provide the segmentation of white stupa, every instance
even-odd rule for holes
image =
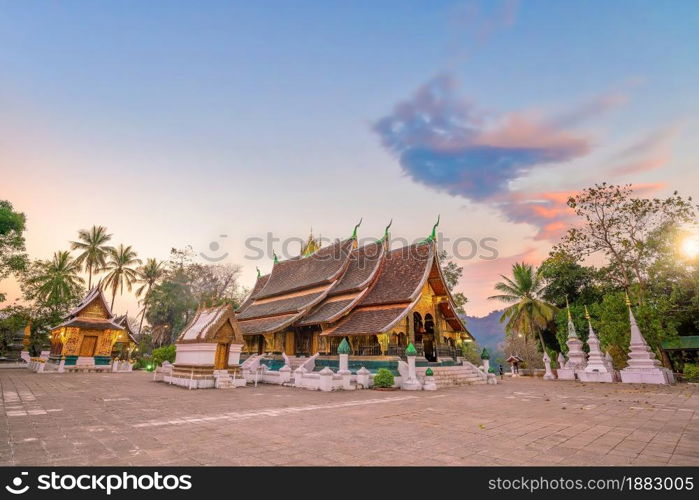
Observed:
[[[578,337],[571,316],[569,305],[567,303],[568,323],[568,337],[566,343],[568,347],[568,358],[563,368],[559,368],[557,372],[559,380],[576,380],[576,373],[581,372],[586,367],[586,356],[582,348],[583,344]]]
[[[586,366],[584,370],[578,372],[578,376],[581,381],[588,382],[615,382],[615,374],[613,370],[610,370],[604,355],[600,348],[600,342],[592,327],[589,313],[585,305],[585,316],[588,322],[589,329],[589,333],[587,342],[589,347],[589,354]]]
[[[675,384],[674,376],[671,371],[663,367],[650,348],[642,335],[634,317],[630,301],[627,294],[626,300],[629,309],[630,327],[630,348],[628,356],[628,366],[620,372],[622,383],[630,383],[667,384]]]

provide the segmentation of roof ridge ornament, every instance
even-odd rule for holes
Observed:
[[[389,229],[392,225],[393,220],[392,217],[389,223],[385,228],[384,234],[381,240],[379,241],[387,241],[389,238]]]
[[[261,276],[261,273],[259,268],[260,267],[256,266],[257,276],[258,280]]]
[[[279,263],[279,260],[277,255],[276,252],[273,251],[273,255],[274,263],[275,265]]]
[[[361,226],[363,219],[364,218],[360,218],[360,220],[355,226],[352,234],[351,239],[357,239],[357,231],[360,226]]]
[[[433,226],[431,233],[428,237],[423,240],[423,242],[432,242],[436,241],[437,237],[436,230],[439,225],[441,217],[439,213],[435,224]]]

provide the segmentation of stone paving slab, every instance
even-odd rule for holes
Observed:
[[[151,381],[152,374],[140,372],[120,374],[36,374],[20,368],[0,371],[0,465],[510,465],[699,465],[699,393],[694,385],[666,387],[619,384],[591,384],[523,378],[505,380],[502,384],[454,387],[432,392],[392,392],[360,391],[324,393],[268,385],[225,390],[192,391]]]

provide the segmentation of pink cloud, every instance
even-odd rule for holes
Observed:
[[[656,131],[615,155],[612,161],[616,164],[611,171],[613,175],[619,176],[649,171],[659,168],[668,163],[672,160],[672,142],[679,132],[679,126],[675,125],[658,131]]]

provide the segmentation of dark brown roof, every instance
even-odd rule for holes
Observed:
[[[335,280],[345,271],[355,240],[348,239],[320,249],[308,257],[298,257],[282,261],[275,264],[270,276],[262,290],[257,294],[256,298],[260,299],[288,293],[329,283]]]
[[[300,315],[296,314],[286,314],[272,317],[242,321],[238,323],[244,335],[252,335],[273,332],[285,327],[293,322]]]
[[[316,308],[309,314],[303,318],[298,324],[300,326],[305,326],[314,324],[318,324],[331,321],[334,317],[343,312],[351,306],[355,300],[351,298],[346,300],[339,300],[332,302],[324,302]]]
[[[382,242],[368,244],[353,250],[350,256],[350,261],[347,270],[329,295],[338,295],[363,289],[372,281],[384,255],[384,246]]]
[[[325,296],[325,291],[286,298],[281,298],[260,303],[254,302],[238,315],[238,319],[241,320],[264,317],[299,311],[309,307]]]
[[[242,311],[249,306],[259,293],[268,281],[270,274],[265,274],[267,275],[258,276],[254,285],[253,289],[245,301],[241,305],[238,309],[238,311]]]
[[[96,299],[100,300],[109,317],[112,319],[113,315],[108,305],[101,288],[96,286],[89,290],[87,294],[74,309],[70,311],[66,317],[67,318],[73,317],[79,315],[80,312]]]
[[[360,303],[359,306],[366,306],[410,302],[418,296],[427,277],[432,263],[433,251],[433,245],[424,243],[418,243],[388,252],[385,259],[379,276],[376,283],[372,289]]]
[[[402,319],[408,311],[409,303],[399,306],[395,306],[383,308],[372,308],[356,309],[336,326],[321,334],[323,335],[334,336],[359,335],[370,335],[382,333],[394,327],[396,323]]]

